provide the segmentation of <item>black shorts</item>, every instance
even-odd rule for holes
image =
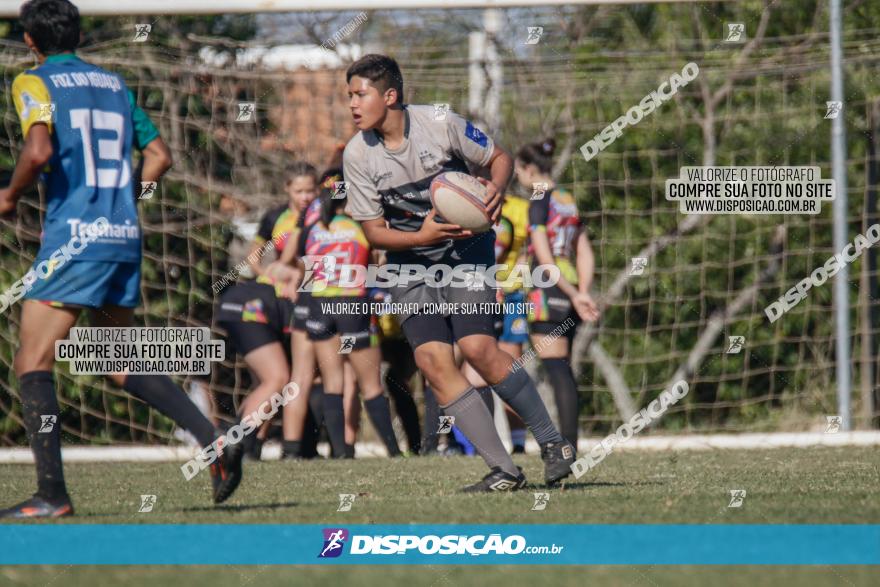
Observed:
[[[530,334],[544,336],[560,332],[570,340],[574,335],[577,327],[581,321],[573,307],[570,298],[556,286],[546,288],[532,289],[527,296],[527,302],[531,303],[531,311],[528,317]],[[556,331],[562,324],[571,324],[566,328]]]
[[[401,315],[403,331],[413,350],[424,343],[437,341],[451,344],[469,335],[482,334],[496,338],[503,323],[500,313],[492,311],[484,312],[442,313],[432,310],[422,313]],[[482,305],[495,304],[497,300],[497,289],[485,285],[478,290],[452,286],[434,287],[423,281],[411,285],[391,289],[393,303],[431,307],[435,308],[457,304],[474,309]]]
[[[243,356],[259,347],[275,342],[287,347],[289,339],[289,325],[292,306],[290,300],[277,297],[274,286],[250,281],[236,284],[226,289],[221,296],[216,314],[218,324],[227,331],[231,349]]]
[[[315,341],[322,341],[338,335],[344,344],[349,340],[351,344],[345,344],[348,350],[360,350],[378,345],[378,334],[375,322],[369,312],[348,312],[330,313],[324,311],[322,304],[343,304],[353,308],[368,305],[370,300],[366,297],[331,297],[311,296],[308,317],[305,324],[309,339]]]
[[[289,343],[283,336],[280,340],[277,331],[264,324],[247,322],[221,322],[219,323],[228,333],[229,351],[244,356],[252,351],[269,344],[278,343],[286,348]]]
[[[308,320],[311,302],[311,294],[308,292],[300,292],[296,302],[294,303],[291,315],[291,330],[306,331],[306,321]]]

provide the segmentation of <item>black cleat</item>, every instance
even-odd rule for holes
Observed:
[[[222,503],[232,495],[242,480],[242,462],[244,454],[244,448],[241,442],[234,444],[226,443],[223,447],[220,455],[210,467],[213,489],[213,500],[215,504]]]
[[[563,441],[554,443],[547,443],[541,446],[541,457],[545,465],[545,482],[549,485],[554,484],[571,474],[571,466],[574,462],[576,456],[574,447],[568,441],[564,440]]]
[[[523,445],[514,444],[513,447],[511,454],[525,454],[525,449]]]
[[[496,492],[513,491],[521,489],[526,486],[526,480],[521,467],[517,467],[520,475],[514,476],[504,471],[499,467],[493,467],[490,473],[485,476],[480,482],[466,487],[461,490],[463,492]]]
[[[72,516],[74,512],[72,504],[68,498],[58,503],[52,503],[37,495],[35,495],[28,500],[6,509],[0,510],[0,519],[19,519],[42,518],[55,518],[67,516]]]

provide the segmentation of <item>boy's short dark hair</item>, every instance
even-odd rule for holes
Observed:
[[[80,18],[78,8],[68,0],[30,0],[21,6],[20,13],[20,20],[24,31],[29,34],[41,54],[45,55],[51,55],[75,50],[80,43]]]
[[[346,81],[350,82],[351,78],[356,76],[368,79],[373,82],[382,94],[393,87],[398,93],[397,104],[403,104],[403,80],[400,68],[395,60],[389,56],[376,54],[368,54],[358,60],[349,67],[346,73]]]

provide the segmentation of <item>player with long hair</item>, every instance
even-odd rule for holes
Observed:
[[[290,380],[291,370],[289,355],[290,325],[293,303],[284,293],[287,283],[294,278],[294,270],[276,266],[271,271],[263,269],[261,259],[270,247],[280,256],[299,219],[318,195],[318,178],[316,168],[304,161],[295,161],[285,169],[285,186],[287,201],[265,213],[261,220],[247,260],[257,278],[238,283],[227,289],[221,295],[217,318],[218,324],[226,330],[232,348],[239,353],[258,382],[239,407],[240,414],[250,414],[275,393],[279,393]],[[268,421],[258,431],[243,440],[251,457],[259,459],[260,448],[268,426]]]
[[[318,372],[313,341],[309,339],[306,324],[309,316],[311,295],[308,291],[298,292],[303,273],[296,264],[302,242],[302,235],[320,220],[321,202],[320,195],[331,193],[335,183],[341,179],[341,171],[332,165],[323,175],[320,184],[320,194],[299,217],[295,230],[287,241],[279,259],[268,268],[269,272],[282,274],[292,270],[295,277],[287,283],[285,295],[293,301],[293,313],[291,319],[291,352],[292,368],[291,379],[298,391],[298,396],[283,407],[283,427],[282,458],[294,460],[314,458],[318,456],[316,446],[319,426],[323,423],[324,397],[323,385],[317,381]]]
[[[577,386],[571,364],[571,346],[577,323],[583,320],[594,321],[599,318],[599,309],[589,293],[593,278],[595,263],[591,245],[579,216],[575,199],[569,191],[556,185],[551,175],[555,143],[553,139],[525,145],[516,153],[515,174],[520,184],[533,194],[529,206],[529,252],[533,265],[557,265],[561,275],[556,285],[548,288],[533,288],[528,295],[532,310],[529,316],[530,336],[549,378],[555,397],[561,432],[573,446],[577,446],[579,406]],[[568,324],[565,334],[551,341],[544,339],[563,324]]]
[[[380,377],[381,357],[375,325],[368,310],[369,300],[364,283],[348,285],[342,281],[343,269],[351,267],[367,267],[371,256],[370,247],[359,224],[344,213],[346,198],[324,193],[321,197],[321,220],[301,235],[303,256],[309,275],[303,279],[303,287],[311,290],[311,307],[306,324],[309,336],[315,345],[315,352],[325,391],[324,416],[334,455],[353,458],[353,442],[345,443],[343,402],[344,362],[351,364],[368,415],[391,457],[401,455],[391,422],[389,401],[385,396]],[[327,309],[331,305],[338,309]]]
[[[61,415],[53,377],[55,342],[66,338],[84,308],[88,310],[91,325],[98,327],[129,327],[140,296],[141,235],[133,188],[132,149],[136,146],[143,154],[141,181],[155,183],[171,165],[171,154],[147,115],[139,108],[121,76],[81,60],[74,52],[80,40],[79,10],[67,0],[33,0],[22,5],[20,15],[26,45],[36,55],[39,65],[15,77],[11,94],[26,138],[9,186],[0,190],[0,217],[14,213],[19,195],[44,172],[47,205],[41,245],[32,272],[38,277],[24,297],[20,328],[20,344],[13,364],[20,386],[22,415],[35,459],[38,489],[34,497],[0,512],[0,518],[58,517],[74,514],[64,478],[61,454]],[[168,376],[118,373],[108,376],[115,383],[172,419],[207,448],[222,435]],[[242,481],[240,444],[226,444],[210,467],[214,502],[223,502]],[[76,243],[79,254],[67,260],[57,252]]]

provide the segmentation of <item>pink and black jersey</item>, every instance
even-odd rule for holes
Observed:
[[[529,229],[530,233],[543,229],[547,234],[553,256],[558,259],[571,260],[574,256],[575,241],[581,225],[574,197],[569,191],[561,188],[554,188],[546,193],[543,199],[530,201],[529,212]],[[533,246],[530,242],[528,251],[530,255],[534,254]]]
[[[547,191],[543,199],[530,201],[529,212],[529,230],[530,238],[528,253],[534,260],[534,248],[531,237],[535,232],[542,231],[546,232],[554,260],[565,278],[572,284],[577,284],[578,276],[574,262],[576,250],[576,240],[581,228],[581,222],[573,195],[567,190],[557,187]]]
[[[300,214],[294,209],[285,204],[269,211],[262,217],[255,240],[259,245],[271,241],[278,256],[283,252],[285,245],[288,239],[298,225]]]
[[[330,263],[324,262],[316,263],[313,268],[314,280],[310,290],[314,297],[346,297],[366,295],[366,289],[363,284],[353,287],[342,287],[339,283],[342,267],[355,265],[366,267],[369,261],[370,247],[359,223],[344,215],[336,215],[327,227],[322,223],[313,223],[306,236],[303,254],[315,258],[333,257],[334,261]],[[354,275],[353,271],[348,271],[348,275]]]

